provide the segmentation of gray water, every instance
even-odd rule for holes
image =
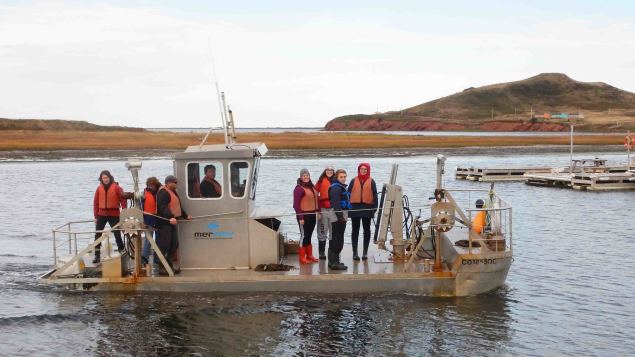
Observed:
[[[438,298],[400,294],[373,294],[336,296],[309,294],[244,294],[240,295],[140,293],[82,293],[41,285],[36,281],[52,264],[51,229],[68,221],[92,218],[92,199],[100,170],[109,168],[121,185],[129,190],[132,183],[122,161],[0,162],[0,351],[4,355],[144,355],[192,354],[197,355],[396,355],[588,355],[619,356],[632,355],[635,347],[634,306],[632,297],[635,293],[634,226],[635,192],[614,192],[600,193],[533,187],[518,183],[498,183],[495,190],[514,206],[513,242],[515,258],[505,287],[489,293],[465,298]],[[398,183],[403,185],[414,212],[428,204],[434,185],[434,159],[433,155],[405,157],[308,159],[296,158],[263,159],[257,197],[259,205],[291,207],[291,194],[300,168],[307,166],[315,179],[328,163],[348,170],[351,177],[360,161],[369,161],[378,184],[387,181],[391,163],[400,163]],[[452,173],[456,165],[542,165],[566,166],[569,154],[520,155],[501,150],[505,154],[452,156],[448,158],[446,183],[447,187],[486,188],[487,184],[454,180]],[[150,160],[143,163],[142,177],[168,175],[172,166],[169,160]],[[288,216],[282,226],[290,237],[296,235],[294,221]],[[601,154],[613,162],[625,162],[624,154]],[[462,201],[474,201],[478,195],[460,197]]]

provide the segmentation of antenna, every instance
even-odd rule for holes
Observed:
[[[222,126],[225,132],[225,143],[226,147],[234,143],[235,133],[232,137],[232,140],[229,140],[227,128],[227,113],[226,115],[227,108],[225,104],[225,97],[224,92],[220,92],[217,78],[214,59],[212,54],[211,58],[212,70],[213,79],[217,95],[217,99],[219,107],[220,115],[222,123]],[[204,145],[207,139],[216,127],[211,127],[199,145],[199,149]],[[233,131],[233,118],[232,120],[232,133]]]

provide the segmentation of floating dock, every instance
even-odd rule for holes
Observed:
[[[598,191],[605,190],[635,190],[635,172],[631,171],[626,172],[586,173],[576,173],[572,175],[568,173],[536,174],[529,174],[525,175],[525,184],[536,186],[570,188],[580,190]]]
[[[607,160],[596,158],[586,159],[575,159],[571,161],[571,166],[558,168],[540,167],[513,167],[509,168],[495,167],[456,167],[455,178],[476,181],[490,182],[499,181],[525,181],[526,184],[536,186],[569,188],[581,190],[628,190],[635,189],[635,170],[627,166],[607,166]]]
[[[456,167],[455,179],[462,179],[472,181],[492,182],[499,181],[521,181],[525,180],[524,174],[533,174],[550,173],[553,169],[549,167],[524,167],[502,168],[460,167]]]

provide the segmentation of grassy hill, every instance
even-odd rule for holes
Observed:
[[[39,131],[43,130],[54,131],[144,131],[146,129],[117,126],[103,126],[94,124],[84,121],[62,120],[22,119],[12,119],[0,118],[0,130],[35,130]]]
[[[324,129],[331,130],[481,130],[524,131],[560,131],[567,130],[568,124],[561,121],[532,119],[530,114],[555,113],[583,113],[585,118],[576,123],[581,130],[621,131],[635,128],[635,94],[600,82],[579,82],[559,73],[544,73],[524,80],[490,85],[477,88],[471,87],[460,92],[425,103],[397,112],[378,113],[370,115],[349,115],[336,118],[327,123]]]

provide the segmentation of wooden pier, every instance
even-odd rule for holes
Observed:
[[[455,174],[455,179],[463,179],[473,181],[491,182],[500,181],[522,181],[525,179],[524,175],[529,173],[530,174],[551,173],[552,169],[548,167],[524,167],[502,168],[459,167],[457,167]]]
[[[606,160],[597,158],[573,159],[569,167],[554,168],[544,167],[515,167],[509,168],[493,167],[456,167],[455,178],[473,181],[493,182],[498,181],[525,181],[526,184],[536,186],[569,188],[581,190],[628,190],[635,189],[635,166],[608,166]]]
[[[544,174],[529,174],[525,175],[525,184],[536,186],[570,188],[580,190],[598,191],[607,190],[635,190],[635,172],[631,171],[630,172],[610,173],[575,173],[573,176],[568,173]]]

